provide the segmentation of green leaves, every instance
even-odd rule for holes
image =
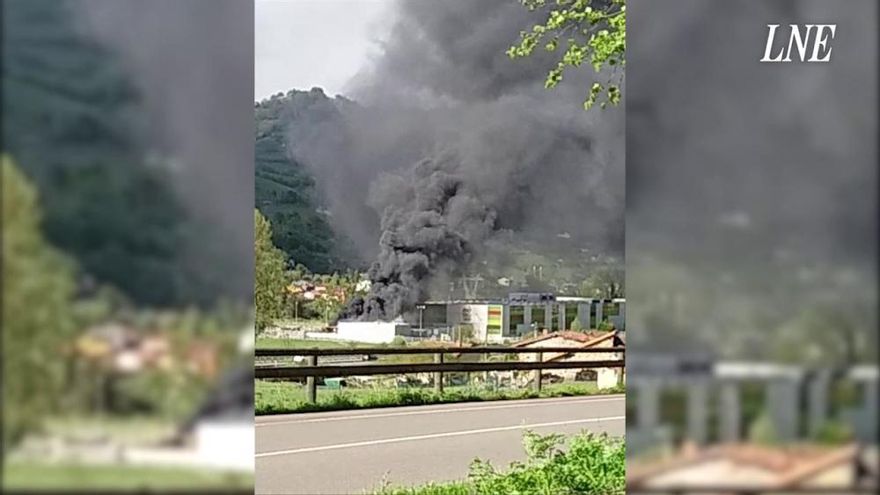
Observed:
[[[556,5],[563,8],[551,10],[544,23],[533,26],[531,31],[521,31],[519,43],[510,47],[506,53],[512,60],[530,56],[546,36],[550,39],[543,45],[547,52],[558,51],[560,38],[566,35],[566,47],[555,67],[549,70],[545,83],[547,89],[553,88],[561,82],[566,69],[579,67],[587,61],[598,74],[605,68],[611,68],[611,73],[604,83],[594,82],[584,102],[584,108],[589,109],[598,102],[603,109],[607,104],[618,105],[622,99],[621,84],[623,75],[622,70],[625,63],[626,13],[625,0],[613,0],[600,8],[593,8],[593,0],[556,0]],[[539,10],[546,6],[545,0],[521,0],[529,10]]]
[[[471,463],[469,478],[475,494],[486,495],[503,493],[555,495],[576,494],[623,494],[625,489],[625,446],[621,440],[586,432],[571,437],[567,450],[562,448],[566,438],[560,434],[541,435],[528,431],[524,435],[524,444],[528,457],[527,462],[512,462],[506,471],[496,470],[489,462],[477,459]]]
[[[269,221],[258,211],[254,209],[254,226],[255,278],[254,296],[255,300],[255,325],[258,332],[262,330],[274,321],[282,317],[284,313],[284,292],[287,280],[285,272],[286,257],[283,252],[272,244],[272,230]]]
[[[41,214],[36,189],[24,176],[7,156],[2,155],[2,172],[2,289],[2,401],[6,406],[3,416],[3,448],[7,449],[27,432],[40,427],[40,420],[57,410],[64,380],[64,360],[59,358],[66,339],[70,336],[72,313],[70,302],[74,292],[73,265],[45,241],[40,228]]]

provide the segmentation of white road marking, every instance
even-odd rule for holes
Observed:
[[[366,414],[320,418],[284,420],[255,422],[255,427],[260,427],[304,423],[311,423],[335,421],[391,417],[414,415],[435,414],[502,409],[510,408],[543,406],[562,403],[573,404],[607,402],[625,400],[625,396],[617,396],[609,398],[587,398],[580,400],[570,400],[536,399],[527,403],[465,407],[446,409],[436,409],[370,414]]]
[[[624,420],[626,416],[607,417],[529,424],[450,432],[375,440],[304,448],[262,453],[255,454],[256,458],[268,457],[349,448],[404,442],[479,434],[524,429],[600,422],[609,421]]]

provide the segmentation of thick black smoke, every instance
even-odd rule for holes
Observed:
[[[381,36],[383,52],[350,83],[349,99],[322,100],[316,92],[314,108],[299,117],[289,136],[291,153],[312,170],[332,214],[334,226],[354,241],[364,255],[376,260],[369,273],[373,283],[370,295],[356,301],[343,314],[344,318],[389,319],[411,310],[416,302],[445,292],[458,275],[480,273],[481,262],[501,260],[502,252],[517,244],[544,253],[566,252],[570,256],[623,256],[623,108],[585,112],[581,105],[594,75],[588,67],[570,76],[554,91],[544,89],[545,72],[554,65],[551,55],[543,53],[526,60],[509,60],[504,51],[518,40],[519,32],[542,20],[542,16],[508,0],[474,1],[397,2],[391,32]]]
[[[245,261],[253,258],[253,125],[251,117],[253,113],[253,6],[237,0],[157,0],[146,2],[131,0],[83,0],[74,3],[77,21],[85,32],[94,37],[119,56],[129,77],[141,96],[143,115],[136,116],[144,129],[143,146],[171,164],[177,190],[199,232],[190,232],[181,261],[195,270],[224,297],[249,303],[253,296],[253,264]]]
[[[394,199],[385,207],[381,221],[380,254],[369,273],[372,284],[369,296],[355,300],[342,316],[343,318],[384,319],[402,314],[427,296],[426,280],[437,271],[453,274],[458,267],[466,266],[479,243],[485,240],[494,227],[496,213],[485,206],[456,172],[460,162],[453,153],[422,161],[405,175],[386,180],[384,187],[393,186],[396,190],[384,192]]]
[[[727,356],[778,359],[772,339],[784,333],[812,308],[836,307],[844,316],[820,332],[841,343],[847,325],[860,328],[876,342],[877,164],[877,2],[849,1],[845,9],[824,1],[677,0],[666,2],[631,0],[628,7],[627,219],[628,346],[656,351],[662,345],[679,352],[697,344]],[[807,24],[836,23],[831,63],[760,64],[767,37],[767,24]],[[814,337],[794,332],[799,349]]]

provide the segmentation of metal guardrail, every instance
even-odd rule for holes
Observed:
[[[336,377],[358,375],[388,375],[422,373],[434,373],[434,391],[443,392],[443,374],[459,372],[514,371],[535,370],[534,387],[539,392],[542,387],[542,374],[543,370],[564,369],[614,368],[625,368],[624,359],[585,361],[544,361],[543,354],[625,354],[625,347],[602,348],[550,347],[533,348],[492,346],[474,347],[413,348],[401,347],[397,348],[387,347],[336,349],[319,348],[305,349],[255,349],[255,357],[307,356],[308,364],[303,366],[255,366],[255,379],[307,378],[306,384],[309,402],[315,402],[317,391],[316,377]],[[342,356],[346,355],[434,355],[434,363],[359,364],[349,365],[318,365],[319,356]],[[511,361],[445,362],[443,356],[464,354],[533,354],[538,358],[533,361]]]

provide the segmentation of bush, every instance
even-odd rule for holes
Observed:
[[[168,372],[151,370],[115,380],[112,387],[113,391],[112,404],[108,404],[113,412],[120,414],[139,414],[146,413],[177,421],[184,419],[195,410],[208,391],[208,385],[204,380],[183,372]]]
[[[525,463],[512,463],[508,472],[497,471],[488,462],[476,460],[472,463],[469,479],[474,486],[478,495],[509,493],[526,493],[562,495],[567,494],[599,494],[606,495],[624,493],[625,485],[625,449],[622,441],[613,440],[606,436],[586,432],[573,437],[567,451],[560,450],[565,438],[558,434],[543,436],[527,431],[524,437],[524,446],[529,458]]]
[[[407,343],[406,339],[404,337],[400,336],[395,336],[391,343],[392,347],[405,347]]]
[[[778,443],[778,437],[775,426],[770,418],[769,414],[765,413],[759,416],[751,425],[749,430],[748,437],[750,441],[758,444],[771,445]]]
[[[563,435],[553,434],[544,436],[528,431],[524,435],[524,445],[527,455],[527,462],[513,462],[506,472],[497,470],[489,462],[477,459],[472,462],[467,482],[443,484],[429,484],[421,487],[407,488],[393,488],[385,486],[377,495],[494,495],[498,494],[587,495],[593,494],[610,495],[624,494],[625,490],[625,446],[622,440],[586,432],[571,437],[567,450],[562,449],[565,440]]]
[[[854,433],[851,426],[839,421],[826,421],[813,436],[813,440],[818,443],[836,445],[844,444],[854,439]]]
[[[614,326],[613,322],[607,319],[602,319],[604,320],[598,324],[600,325],[597,325],[597,330],[602,331],[611,331],[615,330],[615,326]]]
[[[255,415],[324,411],[448,403],[556,397],[582,396],[623,393],[626,389],[623,385],[609,389],[598,390],[594,384],[582,383],[561,384],[545,386],[540,393],[531,388],[486,390],[470,387],[447,387],[442,394],[438,394],[431,388],[389,388],[381,389],[352,387],[345,390],[319,390],[315,404],[307,402],[305,390],[300,386],[292,383],[256,380],[254,396]]]

